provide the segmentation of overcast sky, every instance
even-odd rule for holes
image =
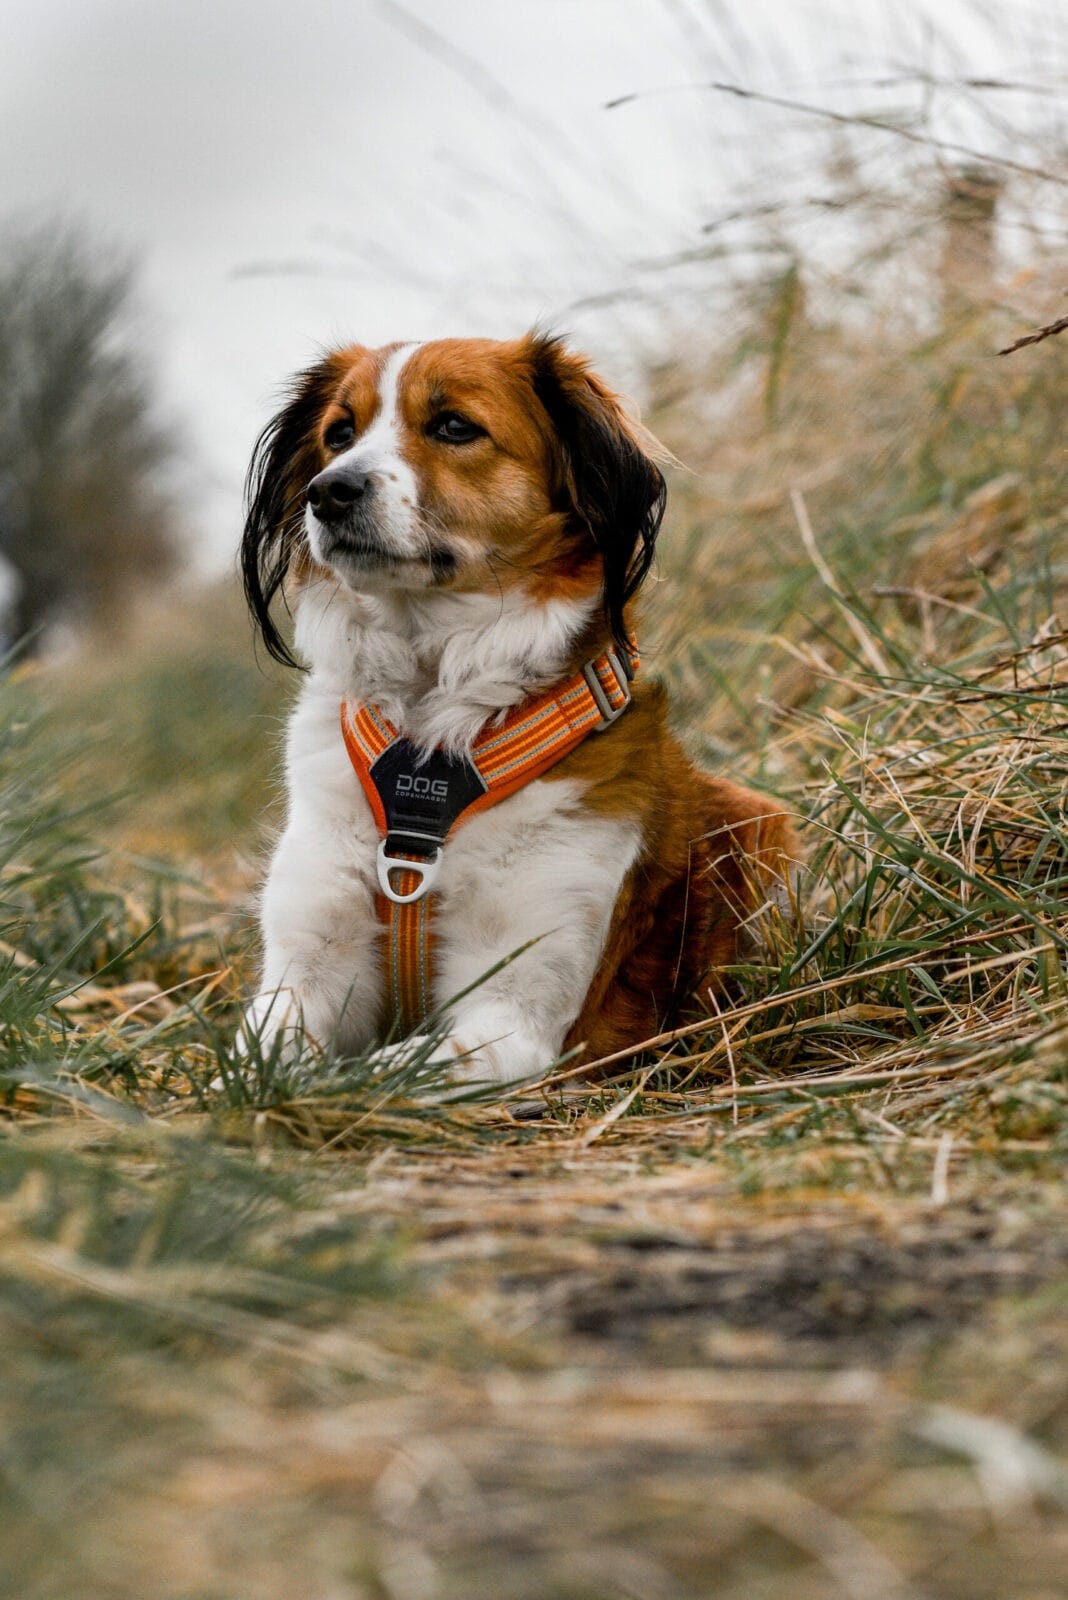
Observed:
[[[455,333],[513,334],[536,319],[563,322],[599,352],[618,381],[629,382],[627,348],[583,302],[627,281],[637,261],[698,243],[700,225],[760,179],[787,182],[798,158],[782,120],[756,106],[674,87],[713,77],[824,101],[877,67],[938,61],[927,18],[938,15],[973,70],[1004,73],[1036,48],[1032,0],[943,0],[932,12],[922,0],[411,0],[254,0],[3,0],[4,47],[0,60],[0,214],[73,216],[139,259],[147,331],[158,351],[162,394],[189,438],[189,513],[206,559],[224,563],[236,543],[240,484],[250,444],[284,375],[339,337],[372,342]],[[631,92],[665,89],[612,112],[603,102]],[[867,106],[896,91],[869,89]]]

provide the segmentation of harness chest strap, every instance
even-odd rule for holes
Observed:
[[[348,755],[370,804],[379,832],[377,910],[389,933],[386,966],[387,1002],[402,1033],[418,1027],[432,1009],[432,929],[430,892],[437,877],[446,841],[463,821],[502,800],[552,767],[590,734],[610,727],[630,704],[630,682],[638,666],[638,652],[632,644],[623,650],[607,650],[554,688],[511,710],[499,724],[485,727],[473,744],[470,758],[451,756],[438,749],[424,756],[374,706],[342,704],[341,724]]]

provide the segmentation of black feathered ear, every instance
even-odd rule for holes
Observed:
[[[576,518],[584,525],[603,558],[605,615],[615,640],[622,645],[626,638],[623,608],[643,584],[652,564],[656,540],[666,505],[666,486],[661,471],[642,446],[639,427],[626,415],[618,398],[590,370],[586,360],[567,351],[559,338],[534,335],[531,339],[534,389],[551,422],[561,450],[564,485]]]
[[[246,511],[240,557],[244,589],[249,608],[270,655],[285,665],[298,666],[271,615],[271,603],[281,590],[303,537],[304,489],[320,465],[314,450],[315,425],[335,385],[337,374],[331,357],[319,364],[297,375],[292,381],[289,402],[266,426],[255,445],[246,480],[245,495]]]

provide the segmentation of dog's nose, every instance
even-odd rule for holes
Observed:
[[[370,486],[370,479],[367,473],[352,466],[332,466],[320,473],[309,483],[306,493],[308,502],[320,521],[329,522],[338,520],[349,513],[357,501],[366,494]]]

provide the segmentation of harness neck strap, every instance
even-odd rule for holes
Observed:
[[[374,706],[342,704],[341,725],[348,754],[370,804],[381,838],[377,859],[379,915],[389,931],[388,995],[396,1021],[404,1032],[418,1026],[431,1010],[431,929],[429,896],[438,875],[446,842],[466,819],[502,800],[555,765],[591,733],[605,731],[630,705],[630,684],[638,665],[637,648],[629,642],[627,648],[606,650],[571,677],[509,711],[500,723],[487,725],[475,740],[470,756],[451,756],[439,749],[426,754],[404,737]]]

